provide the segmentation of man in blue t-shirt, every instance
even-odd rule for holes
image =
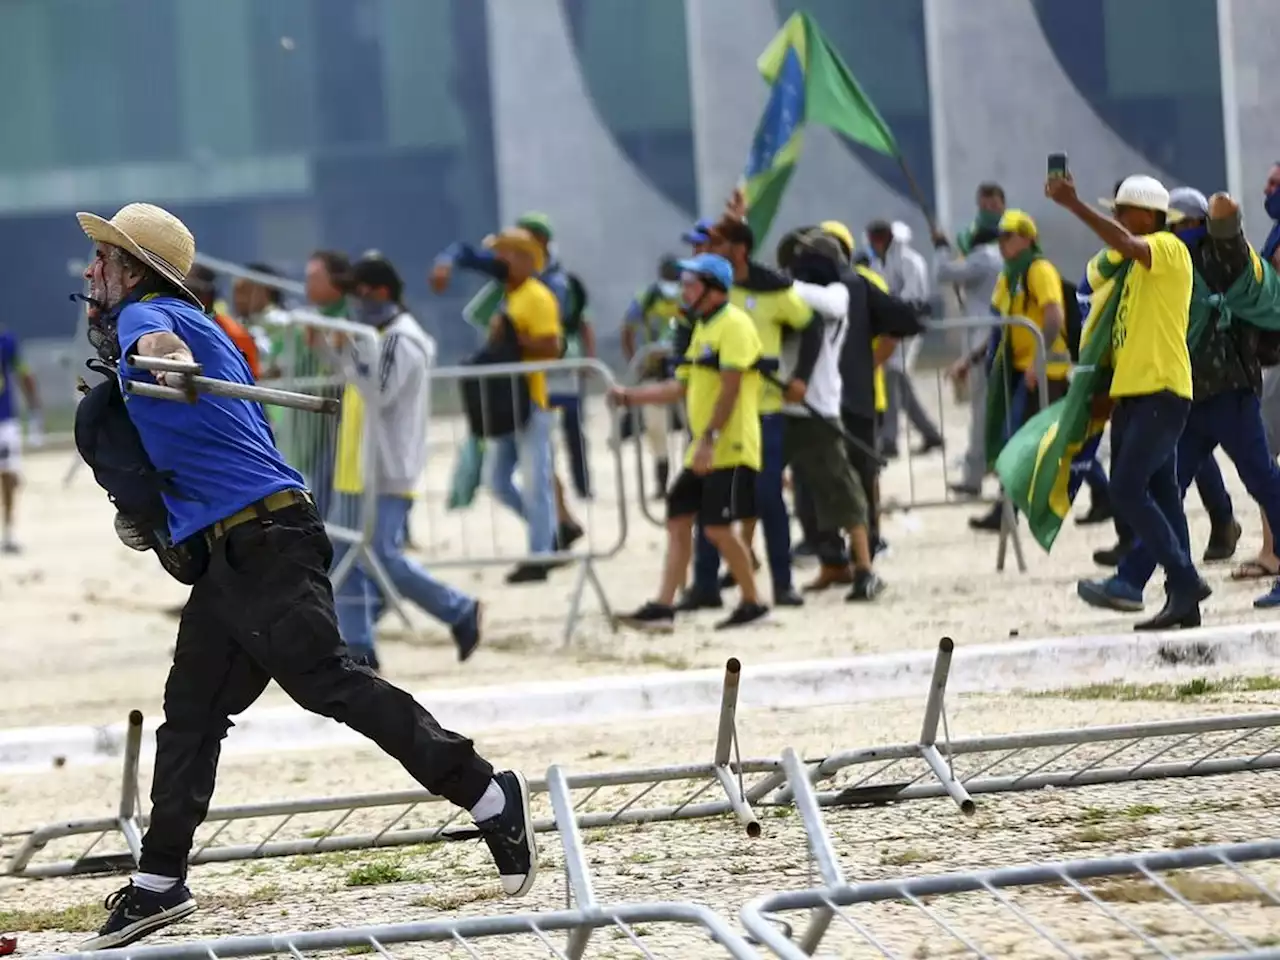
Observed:
[[[8,331],[0,330],[0,553],[17,553],[19,549],[13,535],[13,526],[17,491],[20,480],[22,429],[19,421],[18,390],[20,386],[27,405],[27,431],[29,440],[35,445],[40,435],[39,401],[35,381],[22,359],[16,337]]]
[[[111,912],[99,935],[81,947],[92,950],[121,947],[191,914],[197,907],[185,883],[189,851],[214,789],[220,743],[236,715],[250,707],[273,678],[303,708],[346,724],[375,742],[427,789],[470,811],[495,860],[505,893],[521,896],[533,885],[537,860],[527,783],[516,771],[495,772],[465,737],[443,728],[413,698],[351,660],[338,632],[328,572],[334,551],[301,476],[280,456],[260,404],[205,395],[190,404],[126,394],[128,413],[155,468],[169,472],[177,492],[165,500],[174,541],[203,536],[211,556],[184,609],[164,698],[165,723],[157,731],[151,815],[138,866],[129,884],[109,901]],[[132,362],[137,355],[200,364],[205,375],[248,385],[253,381],[243,356],[183,284],[196,256],[193,236],[177,218],[156,206],[130,203],[110,221],[83,212],[77,217],[96,248],[88,269],[90,340],[123,380],[152,380]],[[184,374],[157,373],[155,383],[183,388]]]

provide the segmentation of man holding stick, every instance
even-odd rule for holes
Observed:
[[[495,861],[507,895],[526,894],[536,875],[536,850],[526,780],[513,770],[496,774],[467,738],[443,728],[411,697],[351,660],[338,632],[328,571],[334,552],[302,478],[281,458],[260,403],[207,395],[186,404],[125,392],[128,414],[155,469],[171,477],[178,495],[164,497],[174,544],[202,537],[210,555],[183,611],[164,697],[165,721],[157,732],[151,813],[138,867],[129,884],[107,898],[108,918],[98,935],[81,946],[86,951],[125,946],[196,911],[185,880],[194,832],[206,815],[214,789],[220,745],[235,715],[250,707],[273,678],[303,708],[342,722],[377,743],[427,789],[470,811]],[[77,219],[97,249],[87,269],[90,337],[102,360],[116,367],[121,381],[149,382],[138,361],[199,364],[208,377],[248,386],[252,381],[244,359],[183,284],[196,256],[193,236],[177,217],[150,204],[129,204],[110,221],[84,212]],[[156,372],[159,385],[190,390],[186,373]]]

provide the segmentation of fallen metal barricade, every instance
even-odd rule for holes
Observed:
[[[568,600],[562,642],[568,647],[582,614],[582,598],[589,585],[594,592],[610,629],[616,630],[609,601],[596,569],[599,563],[620,553],[628,536],[628,513],[617,411],[606,405],[605,397],[615,381],[609,367],[595,359],[574,359],[436,368],[432,373],[433,386],[461,396],[468,382],[476,384],[479,401],[473,424],[464,416],[435,415],[431,422],[433,452],[454,451],[459,460],[453,472],[428,470],[426,494],[419,510],[425,509],[430,542],[423,545],[433,570],[506,566],[515,568],[575,566],[578,575]],[[575,376],[583,381],[580,397],[585,421],[589,405],[598,405],[608,427],[609,475],[596,484],[596,497],[572,504],[553,457],[555,411],[520,410],[520,381],[532,374]],[[554,510],[555,541],[550,551],[535,548],[528,527],[531,494],[544,499],[540,511]],[[466,502],[445,506],[458,495],[457,478],[468,448],[481,452],[484,466],[476,469]],[[508,411],[493,408],[489,398],[501,381],[507,381],[505,395],[515,409]],[[515,489],[514,478],[495,478],[495,465],[514,462],[523,482]],[[551,458],[550,489],[533,472],[543,457]],[[584,539],[586,548],[566,543],[573,532]],[[484,500],[475,499],[481,486],[490,492]],[[550,443],[551,450],[534,449],[533,444]],[[597,380],[596,389],[587,388],[589,379]],[[510,424],[525,424],[512,434]]]
[[[806,762],[809,782],[824,787],[815,797],[822,806],[870,805],[950,796],[965,814],[973,813],[973,796],[1022,791],[1253,772],[1280,769],[1280,711],[952,739],[946,717],[945,698],[954,644],[948,637],[939,643],[920,739],[915,743],[859,748]],[[790,787],[782,787],[762,804],[791,802]],[[944,731],[941,741],[937,735],[940,722]]]
[[[387,793],[291,800],[213,808],[198,831],[190,861],[194,864],[400,846],[470,839],[476,835],[459,810],[423,789]],[[742,760],[737,755],[736,711],[741,677],[741,663],[732,658],[726,666],[712,762],[643,769],[569,775],[566,782],[574,795],[580,825],[587,828],[665,821],[734,816],[750,838],[760,835],[760,825],[752,806],[782,785],[785,777],[777,760]],[[125,777],[119,815],[44,825],[21,836],[20,846],[6,857],[1,873],[30,879],[129,870],[136,863],[137,845],[131,838],[125,850],[102,847],[125,830],[126,837],[141,836],[149,819],[136,810],[138,756],[141,744],[141,716],[131,716],[124,760]],[[546,782],[531,781],[538,831],[555,829]]]
[[[915,957],[928,955],[1037,958],[1044,957],[1146,956],[1227,960],[1280,958],[1276,937],[1280,882],[1280,839],[1032,865],[991,870],[850,884],[828,863],[822,888],[766,895],[745,906],[740,919],[749,933],[781,960],[808,960],[820,947],[844,957]],[[798,943],[786,935],[782,913],[807,909],[827,923],[809,927]],[[824,831],[809,831],[820,864],[836,857]]]
[[[539,956],[573,960],[582,959],[595,931],[606,931],[644,958],[728,956],[737,960],[754,960],[760,955],[725,919],[706,907],[689,902],[606,904],[597,899],[572,802],[569,779],[557,765],[547,770],[546,780],[565,862],[567,908],[556,912],[439,919],[423,922],[156,944],[90,953],[53,955],[88,960],[218,960],[225,958],[286,954],[292,957],[342,950],[347,954],[367,949],[391,960],[393,945],[426,942],[447,943],[471,957],[480,957],[478,942],[502,937],[501,957],[525,956],[512,951],[526,945]],[[673,942],[653,929],[656,923],[686,928]],[[567,933],[563,946],[552,939],[551,933]]]

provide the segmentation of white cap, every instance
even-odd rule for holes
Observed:
[[[1169,209],[1169,192],[1159,181],[1152,177],[1141,175],[1135,175],[1127,178],[1122,182],[1114,198],[1101,200],[1100,204],[1109,209],[1113,209],[1118,206],[1126,206],[1155,211],[1167,214]]]
[[[894,239],[903,245],[907,245],[911,243],[913,237],[913,233],[910,227],[905,223],[901,221],[894,221],[891,225],[891,231]]]

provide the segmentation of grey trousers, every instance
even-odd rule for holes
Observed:
[[[980,488],[987,471],[985,443],[986,413],[988,386],[988,377],[984,365],[976,364],[971,367],[968,378],[970,414],[968,432],[968,446],[963,462],[961,482],[964,486]]]
[[[881,437],[883,445],[897,448],[901,415],[904,411],[914,428],[926,442],[938,442],[941,438],[940,430],[932,421],[918,398],[909,375],[902,368],[900,358],[902,354],[901,348],[885,365],[887,403]]]

